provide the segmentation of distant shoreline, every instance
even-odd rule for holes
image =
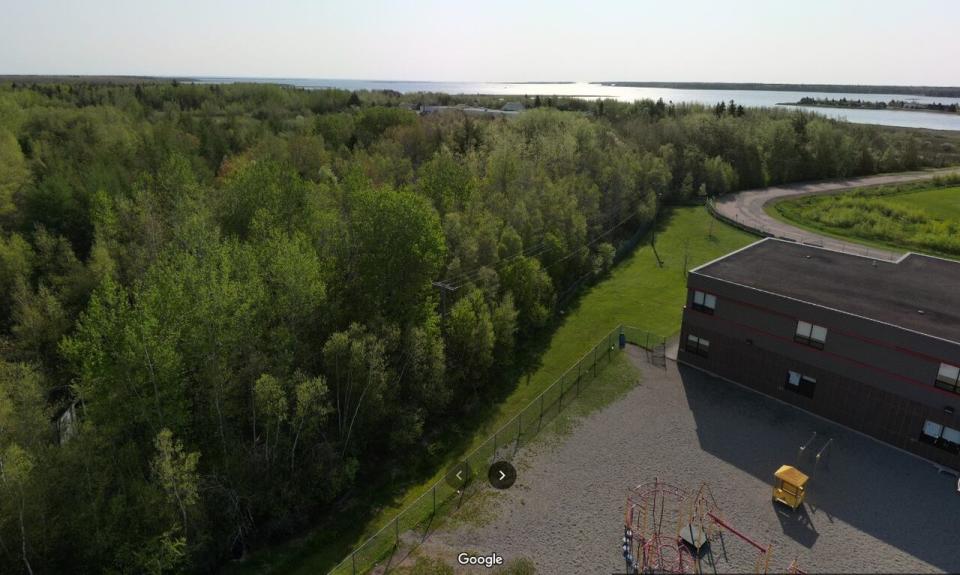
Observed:
[[[598,86],[703,90],[777,91],[868,94],[889,94],[893,95],[960,98],[960,87],[940,86],[914,86],[835,84],[740,83],[732,82],[655,82],[627,81],[586,82]],[[291,80],[353,82],[392,84],[416,83],[433,84],[522,85],[577,84],[573,81],[517,81],[513,82],[495,81],[473,81],[377,80],[314,78],[281,78],[197,76],[105,75],[90,75],[13,74],[0,76],[0,82],[23,82],[44,83],[67,82],[110,83],[118,84],[137,83],[188,82],[199,83],[228,80],[289,85]]]
[[[20,82],[45,83],[68,82],[83,82],[97,84],[120,84],[178,82],[192,82],[196,79],[189,77],[172,77],[125,75],[42,75],[0,75],[0,82]]]
[[[778,84],[754,83],[698,82],[618,82],[606,81],[594,83],[607,86],[661,88],[699,90],[737,90],[841,93],[870,94],[888,94],[935,97],[949,97],[956,98],[960,97],[960,87],[934,86],[861,85],[839,84]]]
[[[821,104],[803,104],[795,102],[789,103],[777,103],[778,106],[800,107],[807,108],[826,108],[835,109],[858,110],[871,110],[889,112],[923,112],[956,116],[957,113],[944,110],[909,108],[876,108],[849,106],[844,106]]]
[[[795,102],[781,102],[776,105],[785,106],[858,110],[897,111],[922,112],[957,115],[960,111],[957,104],[927,103],[911,103],[901,100],[892,100],[888,102],[881,102],[845,99],[826,99],[805,97]]]

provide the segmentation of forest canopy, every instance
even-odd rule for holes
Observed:
[[[528,110],[515,116],[474,116],[456,108],[421,116],[417,104],[503,106],[496,98],[300,89],[270,85],[5,83],[0,90],[0,572],[61,573],[212,571],[250,549],[296,535],[337,513],[343,502],[385,473],[400,479],[448,448],[462,421],[531,353],[530,343],[549,329],[560,300],[607,272],[629,239],[647,228],[660,206],[771,184],[936,166],[958,161],[956,145],[916,132],[848,124],[801,112],[641,102],[527,99]]]

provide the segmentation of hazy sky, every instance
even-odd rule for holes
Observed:
[[[77,74],[194,75],[417,80],[489,80],[496,81],[593,80],[734,81],[960,85],[960,1],[886,0],[719,1],[645,0],[542,1],[372,0],[0,0],[0,74]]]

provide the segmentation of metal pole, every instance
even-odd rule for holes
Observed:
[[[519,442],[521,437],[522,431],[522,413],[521,411],[518,415],[518,421],[517,436],[516,445],[515,449],[519,447]]]
[[[436,485],[434,485],[432,491],[433,509],[433,513],[435,516],[436,512]]]
[[[497,448],[498,438],[498,431],[494,433],[493,442],[493,456],[494,462],[496,459]]]
[[[541,393],[540,398],[540,411],[538,425],[538,432],[540,429],[542,424],[543,414],[543,393]]]
[[[559,402],[558,412],[562,410],[563,406],[562,401],[563,403],[563,396],[564,392],[563,383],[563,377],[561,377],[558,382],[559,384],[560,389]]]
[[[399,548],[399,523],[398,525],[399,515],[395,520],[395,533],[396,541],[395,546]]]

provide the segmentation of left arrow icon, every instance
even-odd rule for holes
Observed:
[[[445,481],[449,486],[458,491],[463,489],[469,482],[471,478],[471,469],[469,465],[465,460],[454,464],[449,467],[445,476]]]

